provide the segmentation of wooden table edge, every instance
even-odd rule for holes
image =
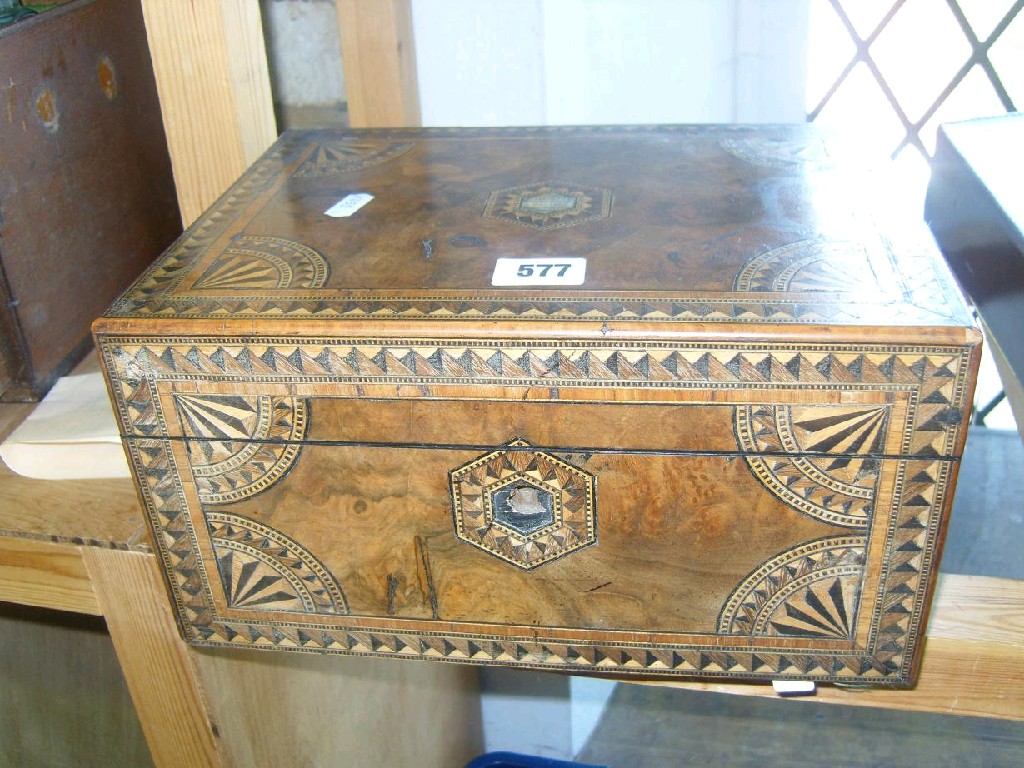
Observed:
[[[797,697],[792,700],[909,711],[1024,721],[1024,581],[957,574],[940,574],[918,681],[914,688],[902,690],[875,688],[854,689],[828,685],[818,686],[815,696]],[[773,689],[768,683],[750,683],[660,680],[646,680],[642,684],[688,690],[777,698]]]

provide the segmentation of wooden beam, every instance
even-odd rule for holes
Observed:
[[[484,751],[477,670],[465,665],[314,654],[214,649],[196,654],[220,733],[226,758],[231,765],[438,766],[461,766]]]
[[[179,636],[169,606],[155,557],[142,553],[84,548],[84,559],[154,761],[157,766],[219,766],[223,764],[207,709],[205,696],[188,648]]]
[[[101,612],[84,563],[80,547],[8,536],[0,536],[0,601],[101,616]]]
[[[277,136],[259,5],[249,0],[142,0],[142,7],[183,223],[189,226],[272,142]]]
[[[421,122],[411,7],[411,0],[336,0],[350,124],[354,127],[418,126]]]
[[[235,116],[245,169],[251,165],[278,136],[269,76],[266,47],[259,3],[251,0],[221,0],[224,36],[230,75],[230,86],[234,99]],[[242,175],[240,170],[235,177]]]

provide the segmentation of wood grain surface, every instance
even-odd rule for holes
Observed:
[[[49,481],[24,477],[14,473],[0,460],[0,535],[77,546],[82,544],[123,549],[149,549],[148,536],[135,487],[130,479],[118,480]],[[0,408],[0,439],[5,439],[37,405],[33,403],[1,403]],[[73,370],[76,375],[99,371],[99,362],[95,354],[90,353]]]
[[[143,0],[142,7],[183,223],[190,224],[229,186],[276,136],[265,49],[262,42],[262,21],[256,6],[243,0],[219,0],[201,3],[175,1]]]
[[[197,645],[242,645],[622,673],[767,678],[778,676],[909,685],[914,677],[978,362],[980,336],[945,266],[919,225],[890,222],[869,204],[850,203],[854,174],[811,127],[647,126],[574,128],[328,131],[286,134],[96,325],[97,340],[172,598],[189,640]],[[584,286],[494,286],[497,259],[563,258],[586,260]],[[373,197],[350,217],[325,213],[355,191]]]
[[[196,766],[219,766],[224,764],[209,715],[202,684],[187,646],[181,641],[175,622],[164,597],[164,589],[154,558],[150,555],[85,547],[83,556],[155,764],[159,766],[183,765]]]
[[[741,459],[725,458],[601,455],[577,463],[599,478],[598,543],[531,571],[516,568],[454,537],[448,487],[448,472],[475,458],[479,452],[307,446],[286,480],[259,495],[231,506],[231,513],[255,520],[306,544],[340,584],[352,614],[427,619],[478,624],[481,632],[521,634],[524,627],[591,627],[612,630],[715,633],[718,614],[732,589],[762,562],[797,542],[844,534],[844,530],[801,516],[767,495]],[[432,582],[419,578],[421,550],[430,554]]]
[[[867,672],[872,638],[907,633],[906,614],[925,611],[928,571],[962,437],[956,420],[934,421],[950,402],[962,409],[974,363],[968,349],[901,347],[905,360],[870,346],[828,354],[834,383],[809,377],[803,404],[791,397],[802,381],[790,365],[769,361],[768,368],[793,382],[779,404],[763,379],[754,387],[729,388],[716,405],[678,393],[676,403],[636,395],[607,406],[570,397],[608,363],[560,364],[537,374],[527,362],[505,363],[473,347],[474,383],[458,385],[477,402],[435,402],[432,377],[465,381],[460,354],[431,355],[421,347],[391,363],[379,352],[326,353],[315,341],[286,357],[271,347],[257,355],[227,339],[173,347],[103,336],[104,356],[126,376],[115,389],[150,516],[172,559],[175,602],[198,617],[193,642],[248,642],[258,624],[258,641],[403,653],[409,641],[372,633],[394,627],[417,635],[435,623],[447,631],[509,638],[492,652],[503,656],[513,642],[525,666],[579,659],[583,633],[599,633],[605,643],[587,663],[628,669],[639,661],[626,649],[662,642],[637,670],[690,665],[679,649],[688,648],[700,672],[741,674],[730,667],[762,664],[764,654],[793,674],[815,674],[823,654],[837,652]],[[472,521],[459,510],[486,508],[487,488],[515,470],[518,461],[567,501],[574,474],[596,477],[598,505],[579,520],[598,536],[575,529],[571,543],[553,518],[541,534]],[[707,363],[660,368],[715,400],[717,377],[742,377],[723,364],[737,353],[700,345],[685,353]],[[330,365],[358,379],[363,365],[422,384],[393,390],[392,401],[359,401],[360,385],[324,381],[312,368]],[[629,392],[664,391],[646,382],[656,368],[635,358],[655,354],[651,343],[634,350],[599,353],[632,360]],[[545,384],[546,402],[523,403],[524,387],[489,387],[484,378],[500,366],[502,375]],[[221,381],[221,372],[242,370],[256,358],[267,366],[257,386]],[[914,671],[917,650],[876,663]],[[195,555],[216,565],[219,580],[209,581],[191,564]],[[620,378],[602,374],[593,391],[613,393]],[[466,473],[467,491],[467,502],[456,501],[455,479]],[[681,342],[656,354],[677,355],[688,348]],[[168,473],[171,466],[192,467],[191,477]],[[854,388],[848,360],[867,387]],[[189,608],[198,589],[211,601]],[[721,659],[697,650],[712,641]],[[338,633],[321,632],[325,614]],[[787,360],[792,351],[774,347],[772,354]],[[148,369],[153,383],[131,379]],[[516,437],[534,440],[533,446],[508,443]],[[468,651],[444,646],[461,660]],[[486,472],[467,469],[498,461]]]
[[[226,52],[230,76],[229,85],[233,98],[236,124],[244,164],[252,164],[278,136],[273,110],[273,103],[260,5],[244,0],[221,0],[220,5],[223,22],[223,45]]]
[[[90,322],[181,233],[169,158],[159,116],[159,105],[147,50],[142,16],[137,3],[100,0],[70,3],[1,31],[0,52],[6,74],[0,89],[7,117],[0,124],[0,140],[7,149],[0,160],[0,202],[3,208],[3,274],[5,299],[0,320],[0,339],[8,335],[7,366],[15,384],[4,397],[37,399],[88,350]]]
[[[118,480],[52,481],[27,478],[16,474],[0,463],[0,535],[23,537],[72,544],[92,544],[123,549],[148,547],[148,538],[141,515],[136,489],[130,479]]]
[[[100,332],[114,332],[117,319],[161,315],[169,334],[185,333],[170,322],[216,315],[218,322],[261,318],[261,332],[272,337],[282,320],[303,320],[306,335],[337,333],[325,320],[358,318],[357,333],[371,333],[376,321],[386,320],[395,334],[424,332],[430,321],[448,321],[449,333],[494,320],[515,334],[542,320],[546,335],[565,332],[621,334],[666,332],[756,334],[821,337],[837,325],[859,338],[884,337],[930,328],[932,341],[961,338],[972,320],[922,226],[888,226],[870,207],[848,212],[839,193],[826,194],[795,152],[828,157],[816,136],[796,128],[765,136],[745,127],[679,127],[612,130],[506,129],[289,133],[245,175],[213,216],[196,227],[108,313]],[[587,283],[580,288],[496,289],[489,282],[498,256],[522,258],[571,256],[588,259]],[[323,212],[353,190],[375,196],[355,217],[337,219]],[[749,161],[750,147],[783,154],[780,167]],[[520,207],[563,205],[578,203],[552,213],[531,213]]]
[[[1024,669],[1024,637],[1021,633],[1019,617],[1024,614],[1024,594],[1020,583],[998,579],[953,575],[940,577],[921,674],[916,688],[909,691],[871,690],[865,691],[820,687],[815,701],[871,707],[1016,719],[1021,719],[1024,707],[1018,670]],[[711,690],[739,695],[774,696],[769,686],[758,684],[675,681],[670,684],[694,690]],[[300,662],[280,661],[283,677],[305,670],[304,663],[315,665],[315,661]],[[293,735],[282,737],[286,744],[298,738],[306,750],[314,751],[318,740]],[[246,654],[236,657],[273,666],[279,663],[268,656]],[[74,504],[74,493],[69,491],[56,506],[62,508]],[[174,629],[164,640],[170,643],[180,642]],[[203,675],[208,674],[202,658],[199,663]],[[251,748],[232,744],[226,750]],[[159,589],[156,600],[166,600]],[[19,548],[25,542],[13,542]]]
[[[944,574],[939,577],[935,606],[929,625],[928,638],[939,640],[961,640],[1005,645],[1018,648],[1024,654],[1024,586],[1019,581],[968,575]]]
[[[350,123],[354,127],[416,126],[420,124],[420,113],[411,4],[410,0],[339,0],[337,11]]]
[[[10,602],[94,615],[101,614],[79,547],[0,535],[0,601]]]
[[[467,667],[288,654],[264,654],[219,650],[195,652],[195,658],[209,695],[211,710],[217,722],[224,754],[231,765],[338,765],[372,768],[382,765],[461,766],[484,751],[478,681],[475,671]]]

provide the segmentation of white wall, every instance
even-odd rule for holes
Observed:
[[[261,7],[275,102],[292,106],[332,106],[345,101],[345,94],[335,0],[261,0]]]
[[[804,122],[806,118],[806,89],[808,66],[810,0],[736,0],[734,96],[734,121],[739,122],[777,122],[781,123]]]
[[[480,669],[482,714],[485,752],[507,751],[541,757],[569,760],[574,757],[572,733],[572,702],[569,676],[498,667],[492,668],[485,667]]]
[[[544,43],[543,0],[413,0],[413,21],[422,119],[424,125],[524,125],[545,123],[546,87],[543,54]]]
[[[571,761],[582,749],[598,724],[616,683],[606,679],[502,668],[481,668],[482,712],[486,752],[505,751]]]
[[[413,0],[413,16],[421,106],[424,125],[502,125],[689,122],[791,122],[803,120],[808,0],[473,0]]]
[[[570,757],[575,758],[581,751],[596,728],[617,683],[604,679],[579,676],[570,677],[570,738],[571,744]]]
[[[733,117],[734,16],[733,3],[710,0],[589,0],[550,0],[544,3],[544,60],[548,86],[547,118],[552,124],[727,121]]]

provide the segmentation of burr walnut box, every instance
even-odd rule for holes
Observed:
[[[907,686],[914,680],[962,446],[979,350],[979,335],[923,225],[891,222],[870,207],[871,173],[852,169],[809,127],[677,127],[347,131],[285,134],[94,326],[124,439],[182,633],[194,645],[347,653],[614,674],[813,680]]]

